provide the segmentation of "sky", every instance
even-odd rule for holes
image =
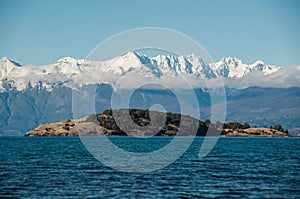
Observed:
[[[167,0],[163,1],[159,0],[144,1],[122,0],[97,1],[93,0],[82,1],[70,0],[63,1],[59,0],[29,0],[25,1],[13,0],[0,0],[0,57],[8,57],[22,64],[30,64],[39,65],[52,63],[62,57],[85,58],[94,47],[111,36],[129,29],[147,27],[159,27],[173,29],[189,36],[201,44],[215,61],[227,56],[236,57],[249,64],[257,60],[262,60],[266,63],[280,66],[300,64],[300,1],[294,0],[209,0],[205,1],[189,0],[185,1]]]

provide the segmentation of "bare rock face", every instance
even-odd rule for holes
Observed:
[[[66,120],[61,122],[48,124],[43,124],[38,127],[35,129],[26,133],[26,136],[78,136],[78,134],[75,127],[76,123],[75,121],[70,120]]]
[[[60,122],[48,124],[43,124],[38,127],[35,129],[26,133],[25,136],[94,136],[101,135],[99,136],[110,135],[114,135],[114,132],[99,125],[96,115],[91,115],[86,117],[75,120],[67,120]]]
[[[238,129],[234,130],[230,129],[224,129],[225,133],[225,136],[228,136],[232,137],[236,136],[243,137],[254,136],[271,137],[280,137],[287,136],[289,135],[285,132],[278,131],[274,129],[266,128],[250,128],[246,129]]]

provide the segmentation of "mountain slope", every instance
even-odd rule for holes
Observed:
[[[14,136],[13,132],[18,135],[36,127],[41,124],[46,123],[51,123],[73,118],[72,105],[72,89],[64,87],[57,87],[51,91],[44,89],[35,88],[20,91],[12,91],[0,93],[0,135],[9,133]],[[300,88],[291,88],[287,89],[281,88],[267,88],[251,87],[246,89],[227,89],[227,104],[226,121],[232,121],[247,122],[252,126],[269,126],[278,123],[282,124],[285,129],[299,128],[300,120],[300,108],[296,105],[300,103]],[[159,90],[139,89],[132,97],[129,104],[131,108],[148,109],[155,104],[159,104],[163,106],[165,110],[169,112],[180,113],[182,107],[179,104],[178,100],[174,94],[167,90]],[[106,109],[111,109],[111,97],[114,90],[110,85],[98,85],[95,95],[95,105],[96,113],[100,113]],[[205,120],[210,118],[211,105],[209,93],[199,89],[195,89],[200,109],[200,119]],[[85,103],[80,106],[84,107]]]

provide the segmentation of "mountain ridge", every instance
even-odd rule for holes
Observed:
[[[274,81],[274,76],[280,76],[279,72],[283,73],[288,68],[265,64],[264,62],[258,60],[252,64],[245,64],[240,59],[229,57],[223,58],[219,61],[214,63],[207,63],[199,56],[195,54],[174,56],[176,55],[159,55],[154,57],[150,57],[136,52],[129,52],[125,54],[106,61],[94,61],[81,59],[77,59],[70,57],[64,57],[51,64],[38,66],[30,65],[21,65],[14,61],[5,57],[0,60],[0,91],[5,92],[7,88],[18,90],[23,90],[27,88],[30,83],[33,87],[39,84],[50,91],[56,84],[62,84],[71,88],[88,84],[105,83],[105,78],[111,83],[115,83],[112,77],[118,78],[131,74],[132,78],[138,77],[152,79],[171,78],[175,79],[182,75],[194,80],[196,87],[201,80],[213,80],[216,78],[223,78],[231,82],[237,82],[246,80],[250,87],[254,83],[258,80],[248,81],[253,76],[267,77]],[[103,82],[99,82],[99,76],[105,73]],[[295,67],[292,69],[299,73],[300,67]],[[291,73],[297,81],[300,81],[294,73]],[[288,81],[287,77],[282,81]]]

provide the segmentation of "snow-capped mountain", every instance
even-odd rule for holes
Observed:
[[[128,52],[126,55],[119,56],[107,61],[93,61],[81,59],[76,59],[69,57],[62,58],[52,64],[39,66],[27,65],[22,66],[14,61],[5,57],[0,60],[0,90],[4,91],[13,89],[22,90],[28,87],[34,87],[38,85],[48,89],[50,89],[58,85],[64,85],[68,87],[79,86],[86,84],[92,84],[99,83],[99,77],[104,74],[108,74],[107,77],[113,79],[114,76],[123,76],[127,74],[132,74],[140,77],[154,79],[159,79],[163,77],[168,77],[175,78],[180,75],[192,75],[197,79],[208,79],[212,80],[215,78],[222,77],[239,81],[246,77],[255,71],[260,73],[264,76],[269,76],[278,72],[282,69],[277,66],[268,65],[260,61],[254,63],[249,65],[236,58],[226,57],[215,63],[207,63],[197,55],[193,54],[185,56],[163,55],[159,55],[155,57],[151,57],[135,52]]]
[[[254,125],[270,125],[277,122],[286,124],[286,128],[294,128],[299,126],[299,107],[294,105],[299,103],[300,65],[281,67],[267,65],[260,61],[249,65],[236,58],[224,58],[215,63],[207,63],[195,54],[185,56],[161,55],[154,57],[150,57],[134,52],[130,52],[106,61],[94,61],[65,57],[51,64],[38,66],[28,65],[22,65],[8,58],[0,58],[0,135],[14,132],[18,135],[34,128],[41,124],[65,120],[74,117],[73,88],[83,87],[83,92],[94,86],[83,86],[98,83],[106,83],[98,85],[95,93],[95,110],[100,113],[104,110],[112,108],[112,95],[119,100],[118,96],[125,97],[135,89],[130,99],[130,106],[140,108],[148,108],[155,104],[160,104],[167,112],[178,112],[186,108],[188,110],[192,109],[188,93],[192,87],[197,97],[202,119],[210,118],[211,103],[219,103],[212,100],[207,88],[212,88],[221,78],[226,86],[227,112],[227,121],[247,121]],[[163,87],[142,87],[146,83],[157,82],[173,90],[179,96],[170,94],[170,90],[157,90]],[[80,101],[83,110],[90,105]],[[89,93],[82,92],[83,98],[90,97]],[[217,97],[219,88],[214,90]],[[188,81],[188,88],[183,82]],[[180,97],[183,103],[178,104]],[[295,88],[285,88],[293,86]]]
[[[216,74],[217,76],[221,76],[229,78],[241,78],[247,75],[252,71],[262,71],[265,75],[270,74],[278,71],[280,68],[276,66],[268,65],[259,60],[254,63],[250,65],[245,64],[240,60],[236,58],[226,57],[228,58],[223,58],[218,62],[211,64],[210,65],[213,70]]]

